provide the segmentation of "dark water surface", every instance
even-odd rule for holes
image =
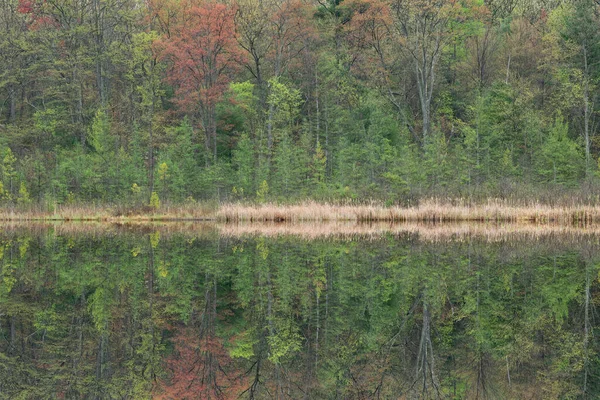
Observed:
[[[600,398],[599,320],[597,307],[600,302],[600,240],[596,234],[439,235],[432,237],[415,231],[370,235],[320,237],[219,234],[217,230],[171,229],[61,229],[39,228],[0,229],[0,398],[14,399],[239,399],[395,399],[399,398],[502,399]]]

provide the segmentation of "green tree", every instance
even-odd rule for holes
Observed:
[[[576,116],[582,121],[581,134],[584,142],[585,154],[586,176],[591,172],[591,146],[594,135],[594,118],[596,111],[594,106],[597,102],[595,89],[597,80],[600,76],[600,34],[595,27],[599,22],[597,3],[591,0],[576,0],[571,4],[567,4],[566,13],[562,14],[560,9],[556,11],[558,16],[562,16],[555,26],[560,33],[560,46],[563,60],[567,62],[566,67],[571,69],[570,81],[576,83],[574,94],[578,100],[577,108],[578,112]]]
[[[160,99],[165,93],[162,84],[162,80],[166,67],[164,63],[159,62],[159,57],[157,53],[155,43],[159,37],[158,33],[154,31],[136,33],[132,36],[133,44],[133,56],[130,61],[129,70],[130,78],[135,86],[135,90],[140,97],[140,101],[137,104],[140,114],[140,122],[147,133],[144,138],[145,139],[148,157],[148,171],[149,193],[154,191],[154,180],[155,156],[157,144],[158,122]]]
[[[322,193],[326,186],[325,176],[326,178],[326,169],[327,161],[325,153],[319,141],[318,140],[316,145],[312,159],[311,168],[311,172],[314,194]]]
[[[540,151],[538,162],[538,173],[545,181],[549,182],[572,185],[576,184],[580,178],[584,175],[585,169],[585,161],[576,143],[568,137],[568,125],[561,116],[556,118],[547,138]]]
[[[236,172],[236,181],[234,185],[237,192],[241,197],[248,196],[252,196],[255,187],[254,183],[255,175],[255,159],[253,145],[248,135],[246,134],[242,134],[233,153],[232,163]]]
[[[275,143],[283,138],[285,134],[290,135],[295,131],[295,126],[298,121],[300,113],[300,107],[303,103],[300,91],[283,83],[278,78],[274,78],[268,81],[270,90],[268,98],[268,104],[274,108],[273,118],[273,126],[279,133],[274,135],[274,141]]]
[[[272,193],[287,198],[297,198],[303,195],[307,186],[310,163],[310,158],[305,146],[306,142],[294,142],[290,134],[284,133],[280,138],[279,142],[275,148],[273,159],[274,170],[272,174]]]
[[[20,183],[19,191],[19,195],[17,199],[18,204],[23,204],[23,205],[31,203],[31,199],[28,191],[24,182]]]
[[[7,147],[3,158],[2,169],[2,175],[6,192],[5,194],[9,201],[13,198],[15,188],[14,187],[17,174],[15,167],[16,167],[16,158],[13,153],[9,146]]]
[[[150,199],[149,206],[156,211],[157,210],[160,208],[160,200],[158,194],[155,192],[153,192]]]

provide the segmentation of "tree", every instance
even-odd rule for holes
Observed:
[[[268,102],[273,111],[273,115],[272,119],[275,129],[280,132],[286,132],[292,135],[300,114],[300,107],[303,103],[300,91],[283,83],[278,78],[273,78],[269,80],[270,92]],[[274,134],[274,141],[281,139]]]
[[[182,110],[199,115],[202,128],[205,134],[205,145],[212,153],[213,162],[217,161],[217,137],[216,104],[221,98],[226,89],[232,73],[236,70],[241,57],[236,41],[234,20],[235,8],[214,2],[201,2],[192,4],[182,3],[178,11],[180,17],[170,32],[170,36],[164,37],[161,45],[163,58],[171,61],[167,80],[177,87],[178,103]]]
[[[266,105],[266,84],[265,69],[267,68],[266,59],[272,47],[273,41],[273,36],[271,33],[271,14],[275,5],[273,2],[268,1],[246,0],[238,0],[237,5],[238,9],[235,18],[236,27],[238,34],[237,39],[241,48],[248,53],[249,57],[245,59],[244,66],[250,73],[256,82],[262,107]]]
[[[399,40],[400,48],[408,54],[413,64],[421,109],[422,127],[422,135],[425,140],[431,131],[431,123],[433,94],[436,82],[437,68],[446,46],[450,41],[452,36],[452,22],[460,17],[464,10],[463,6],[456,0],[396,0],[391,5],[393,20],[393,29]]]
[[[245,195],[250,197],[254,192],[254,173],[255,163],[254,150],[251,142],[247,134],[243,134],[238,142],[231,161],[236,169],[236,183],[234,188],[241,198]]]
[[[2,164],[2,174],[6,196],[10,200],[14,194],[15,188],[15,181],[17,174],[15,168],[16,158],[11,150],[8,146],[5,151]]]
[[[4,106],[0,106],[0,118],[13,124],[17,118],[18,95],[27,78],[24,70],[27,68],[27,58],[29,52],[27,50],[28,34],[27,29],[23,29],[26,24],[26,17],[23,13],[18,1],[12,0],[1,0],[0,7],[3,11],[0,16],[0,53],[3,55],[0,62],[0,93],[2,93],[3,103],[7,104],[6,110]]]
[[[317,143],[312,159],[311,168],[313,188],[318,192],[322,192],[326,185],[325,178],[326,167],[327,161],[325,154],[319,141]]]
[[[595,82],[600,74],[600,34],[597,28],[600,23],[598,4],[592,0],[575,0],[569,14],[566,15],[562,32],[564,43],[570,54],[573,65],[580,71],[581,97],[581,106],[583,115],[582,132],[585,148],[586,176],[591,172],[591,139],[594,134],[593,128],[595,124],[593,122],[595,98]]]
[[[154,192],[154,177],[156,144],[157,118],[158,110],[160,103],[160,98],[165,94],[162,85],[162,80],[165,68],[164,64],[159,62],[159,55],[155,44],[159,39],[159,35],[154,31],[149,32],[141,32],[133,35],[133,54],[130,67],[132,77],[135,83],[135,89],[140,98],[138,105],[140,112],[140,121],[146,129],[148,135],[147,139],[148,163],[148,173],[149,193]]]
[[[546,140],[541,149],[538,164],[538,173],[548,182],[573,185],[582,176],[585,164],[578,147],[576,143],[568,137],[568,124],[559,116],[555,121]]]

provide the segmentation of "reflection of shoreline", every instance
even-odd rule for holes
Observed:
[[[386,235],[401,235],[410,234],[427,241],[448,240],[461,240],[472,237],[480,238],[491,241],[497,241],[520,237],[537,238],[551,236],[600,236],[600,226],[591,226],[583,227],[547,224],[509,223],[446,223],[442,224],[420,223],[319,223],[313,224],[299,223],[295,224],[275,223],[259,223],[241,224],[224,224],[218,226],[220,234],[227,237],[252,236],[264,236],[268,237],[293,236],[309,240],[313,239],[333,237],[346,238],[375,238]]]
[[[339,222],[317,222],[287,223],[269,222],[251,223],[247,222],[233,223],[196,222],[112,223],[88,222],[15,222],[1,224],[0,234],[28,234],[85,235],[99,236],[125,234],[143,234],[159,232],[163,235],[175,234],[193,237],[219,238],[232,238],[252,236],[279,237],[289,236],[307,240],[326,238],[353,239],[375,239],[388,235],[413,235],[417,238],[428,241],[450,240],[459,241],[469,238],[479,238],[490,241],[496,241],[520,238],[529,239],[548,237],[600,237],[600,225],[596,224],[584,226],[555,224],[458,222],[459,223],[402,223],[380,222],[363,223]]]

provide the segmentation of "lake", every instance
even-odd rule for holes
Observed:
[[[37,399],[403,399],[426,398],[465,399],[513,399],[596,398],[600,396],[600,350],[597,334],[600,293],[600,236],[595,228],[495,225],[365,225],[347,224],[287,225],[211,225],[166,223],[159,225],[46,224],[5,226],[0,229],[0,398]]]

